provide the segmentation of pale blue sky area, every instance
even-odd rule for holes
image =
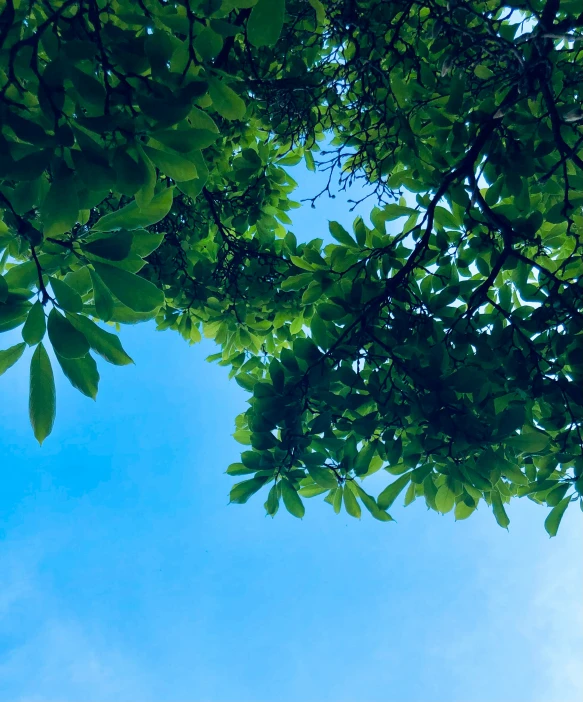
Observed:
[[[42,448],[35,445],[27,421],[27,364],[13,367],[0,381],[0,445],[2,460],[0,571],[0,702],[457,702],[579,702],[583,691],[582,530],[579,509],[569,509],[557,538],[550,541],[542,527],[546,511],[525,500],[512,504],[510,533],[498,528],[484,505],[466,523],[429,513],[421,503],[392,510],[398,524],[334,515],[330,507],[314,497],[302,522],[281,511],[274,520],[265,517],[260,495],[244,506],[227,505],[231,479],[222,473],[242,448],[232,438],[234,416],[245,408],[246,393],[227,377],[227,370],[203,361],[214,349],[209,342],[190,348],[177,336],[142,326],[123,329],[123,343],[137,364],[123,369],[101,364],[102,382],[97,404],[80,395],[58,374],[58,413],[55,431]],[[353,217],[339,198],[298,214],[295,229],[300,238],[323,235],[329,217],[349,225]],[[298,167],[292,173],[311,185]]]

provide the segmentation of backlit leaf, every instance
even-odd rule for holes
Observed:
[[[73,386],[86,396],[96,400],[98,389],[99,375],[95,361],[89,353],[81,358],[66,359],[57,354],[56,357],[64,374]]]
[[[43,306],[38,300],[31,308],[22,330],[22,336],[25,342],[31,346],[38,344],[44,337],[46,330],[46,320]]]
[[[133,363],[132,359],[125,352],[117,335],[106,331],[86,317],[79,315],[71,315],[66,316],[72,325],[84,336],[91,348],[99,354],[107,361],[115,365],[123,366]]]
[[[155,224],[165,217],[168,213],[172,205],[173,197],[173,188],[165,188],[155,196],[149,204],[141,210],[135,201],[116,211],[101,217],[92,229],[95,232],[105,232],[123,229],[131,230],[141,228]]]
[[[81,358],[89,352],[89,343],[83,334],[73,327],[69,320],[54,308],[49,312],[47,328],[48,335],[55,352],[64,358],[69,359]]]
[[[560,523],[567,508],[571,500],[571,496],[569,496],[562,499],[551,511],[547,517],[544,524],[546,530],[550,537],[556,536]]]
[[[94,262],[93,265],[96,272],[107,287],[124,305],[137,312],[149,312],[161,306],[164,302],[164,293],[152,283],[134,274],[106,264]]]
[[[281,495],[285,506],[288,512],[294,516],[301,519],[305,513],[305,508],[302,501],[297,492],[287,480],[283,479],[279,484],[281,487]]]
[[[54,294],[58,304],[63,309],[70,312],[80,312],[83,307],[82,299],[78,292],[72,288],[66,283],[58,278],[50,277],[49,280]]]
[[[35,437],[41,445],[46,437],[51,433],[54,423],[56,411],[56,401],[54,377],[49,357],[42,343],[37,346],[31,360],[30,374],[29,409],[30,420]]]
[[[20,359],[26,347],[26,343],[19,343],[5,350],[0,350],[0,375],[2,375]]]

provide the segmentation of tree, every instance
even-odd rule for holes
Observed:
[[[509,524],[504,505],[518,495],[552,507],[544,525],[552,537],[568,504],[583,494],[582,210],[583,170],[583,14],[578,0],[326,0],[47,0],[32,2],[6,0],[0,15],[2,273],[0,280],[0,332],[21,328],[23,341],[0,353],[0,373],[10,368],[31,345],[30,418],[39,443],[49,435],[55,418],[54,379],[44,333],[65,376],[83,393],[95,399],[99,378],[94,353],[117,365],[132,363],[116,335],[103,327],[155,319],[158,329],[174,329],[192,344],[204,334],[222,347],[213,357],[251,394],[247,413],[237,418],[235,438],[249,447],[227,473],[246,477],[231,489],[231,502],[243,503],[261,489],[268,514],[275,515],[281,500],[295,517],[304,515],[303,499],[319,495],[335,509],[359,518],[362,504],[377,520],[391,521],[387,510],[405,489],[405,505],[422,496],[430,508],[465,520],[484,499],[501,527]],[[332,245],[317,239],[301,244],[287,228],[295,183],[287,168],[304,159],[307,168],[329,172],[328,186],[312,200],[363,177],[376,199],[368,225],[358,217],[351,232],[331,221]],[[362,480],[383,468],[396,479],[375,498],[364,491]]]

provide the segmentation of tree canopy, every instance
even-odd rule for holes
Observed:
[[[579,0],[2,0],[0,18],[0,249],[0,332],[21,329],[22,341],[0,352],[0,374],[30,351],[30,422],[39,443],[50,434],[57,412],[53,368],[47,347],[72,385],[91,399],[97,395],[99,376],[95,356],[120,366],[133,362],[117,336],[125,325],[154,319],[158,330],[175,330],[191,344],[206,336],[221,349],[213,356],[250,395],[248,410],[236,419],[235,438],[247,448],[227,472],[243,478],[231,488],[231,502],[243,503],[260,491],[272,517],[282,502],[292,515],[303,517],[305,498],[317,497],[357,518],[363,507],[379,521],[392,521],[388,510],[403,491],[405,505],[421,497],[431,509],[465,520],[484,500],[502,528],[510,523],[504,506],[517,495],[551,507],[544,525],[552,537],[568,505],[583,495],[583,261],[583,14]],[[311,202],[362,179],[370,190],[370,223],[356,217],[351,231],[334,221],[324,238],[299,241],[290,228],[295,182],[288,168],[303,160],[308,169],[328,173],[328,185]],[[365,479],[384,468],[389,485],[373,497]]]

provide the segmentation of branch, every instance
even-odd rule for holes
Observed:
[[[51,298],[46,288],[42,277],[43,273],[42,268],[37,255],[35,249],[33,245],[31,245],[31,254],[36,266],[38,278],[39,286],[39,290],[41,294],[41,302],[43,306],[48,302]]]

